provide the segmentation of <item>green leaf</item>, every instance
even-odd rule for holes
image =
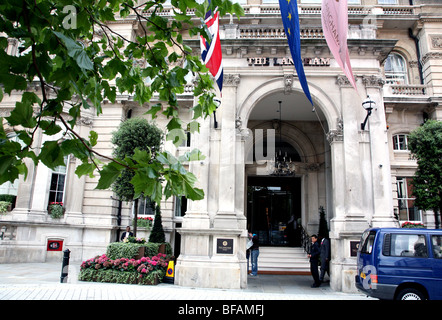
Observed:
[[[22,102],[16,102],[16,105],[14,109],[11,113],[9,117],[6,118],[7,120],[12,126],[21,125],[26,128],[33,128],[37,125],[37,121],[33,116],[34,111],[33,108],[34,103],[40,103],[40,99],[36,95],[35,93],[25,92],[22,96]]]
[[[85,175],[89,175],[91,178],[93,175],[93,173],[96,167],[95,166],[93,163],[83,163],[76,168],[75,172],[79,178]]]
[[[65,45],[68,51],[68,55],[74,59],[77,63],[78,66],[82,69],[89,70],[93,70],[94,65],[93,64],[93,63],[82,46],[77,42],[61,33],[56,31],[52,32],[59,38],[60,38]]]
[[[41,149],[41,151],[38,157],[39,160],[44,164],[51,169],[55,169],[58,166],[65,166],[64,157],[64,155],[61,148],[57,141],[45,141]]]
[[[97,144],[98,136],[97,132],[96,132],[92,130],[91,130],[89,135],[89,139],[91,146],[95,146]]]
[[[108,189],[116,179],[117,179],[124,167],[114,162],[110,162],[110,163],[104,166],[100,172],[100,178],[98,183],[96,187],[96,189]]]

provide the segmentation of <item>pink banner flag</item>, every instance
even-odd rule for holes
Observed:
[[[347,0],[322,0],[322,6],[321,15],[323,31],[326,41],[331,52],[341,68],[354,88],[357,90],[354,76],[351,67],[349,54],[347,44],[348,20],[348,9]]]

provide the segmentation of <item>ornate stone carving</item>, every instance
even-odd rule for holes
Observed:
[[[319,170],[321,166],[321,164],[319,163],[306,163],[305,166],[305,170],[308,172],[315,172],[319,171]]]
[[[293,78],[293,74],[285,74],[284,77],[284,92],[287,96],[288,93],[289,95],[292,90]]]
[[[351,84],[347,77],[342,75],[338,75],[340,76],[337,76],[336,85],[337,83],[340,87],[347,86],[351,87]]]
[[[363,76],[362,79],[363,84],[367,87],[382,88],[385,83],[385,80],[380,77],[376,76],[377,75],[373,75],[371,76]]]
[[[240,75],[238,74],[225,74],[223,78],[223,85],[226,86],[235,86],[235,87],[239,85],[240,81]]]
[[[343,141],[343,133],[344,127],[342,118],[338,118],[337,121],[337,129],[333,130],[331,130],[328,132],[326,137],[328,141],[330,144],[337,141]]]
[[[442,49],[442,35],[430,35],[430,37],[432,48],[437,49]]]

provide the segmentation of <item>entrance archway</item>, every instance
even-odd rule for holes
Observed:
[[[293,223],[292,215],[295,210],[295,226],[304,228],[309,234],[317,232],[319,224],[319,215],[318,211],[320,206],[327,207],[329,182],[327,177],[330,173],[330,148],[325,137],[325,131],[328,126],[324,115],[320,109],[313,111],[304,94],[297,91],[287,94],[282,91],[277,91],[266,95],[254,104],[253,109],[248,113],[247,126],[254,138],[245,147],[246,155],[254,154],[254,147],[258,144],[264,145],[263,149],[267,151],[267,139],[275,137],[275,149],[283,148],[283,153],[295,163],[295,174],[291,177],[273,177],[268,170],[267,162],[254,161],[245,164],[245,170],[247,197],[247,205],[245,209],[248,220],[247,224],[252,230],[262,234],[260,242],[264,245],[289,245],[287,231],[285,240],[281,240],[284,230],[293,228],[288,222]],[[259,193],[261,198],[271,204],[274,198],[283,199],[280,192],[285,192],[285,198],[292,201],[289,205],[285,199],[280,208],[285,207],[287,212],[275,213],[275,207],[271,205],[267,206],[268,213],[265,217],[281,217],[274,221],[255,221],[259,216],[264,217],[257,213],[254,195]],[[281,188],[282,181],[291,181],[291,188]],[[275,130],[273,136],[268,134],[269,130]],[[259,130],[263,130],[263,134],[253,134]],[[281,113],[280,115],[278,102],[281,101]],[[279,187],[280,194],[275,193]],[[267,224],[267,228],[260,228]],[[257,225],[261,227],[254,230]]]

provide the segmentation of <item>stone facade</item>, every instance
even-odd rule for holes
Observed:
[[[298,81],[283,32],[278,3],[251,1],[244,5],[246,15],[239,20],[225,16],[221,21],[220,37],[223,50],[224,82],[221,106],[216,111],[217,129],[213,117],[200,120],[200,133],[192,135],[190,146],[176,148],[168,142],[164,147],[176,155],[195,147],[207,156],[205,160],[190,163],[187,168],[198,177],[198,187],[204,189],[206,197],[200,201],[188,201],[186,215],[180,216],[177,198],[162,202],[163,225],[168,239],[178,254],[175,275],[175,284],[185,286],[229,288],[246,288],[247,282],[246,238],[249,227],[247,190],[249,177],[267,177],[266,162],[253,161],[254,146],[265,140],[272,130],[296,150],[301,159],[295,163],[296,177],[300,182],[300,217],[302,226],[308,234],[317,233],[319,222],[318,207],[326,208],[332,246],[331,287],[339,291],[354,291],[355,259],[351,252],[351,246],[367,227],[400,226],[398,180],[413,177],[416,165],[409,152],[396,147],[395,143],[429,118],[442,120],[440,101],[442,97],[442,6],[434,1],[422,1],[411,6],[409,1],[398,0],[396,5],[383,5],[374,0],[361,0],[357,5],[349,4],[349,51],[358,91],[352,88],[328,49],[320,25],[320,5],[299,0],[302,51],[307,79],[315,106],[314,111],[305,97]],[[74,173],[78,161],[74,158],[68,158],[64,196],[66,212],[62,220],[53,220],[47,214],[48,198],[52,172],[44,166],[30,167],[27,180],[20,179],[16,184],[17,204],[12,212],[0,217],[2,232],[0,262],[46,261],[60,257],[46,250],[47,240],[61,239],[74,260],[87,259],[104,252],[107,244],[117,239],[117,233],[131,222],[131,204],[116,202],[111,191],[94,190],[97,180],[89,177],[78,178]],[[83,114],[79,122],[80,133],[86,137],[91,129],[99,134],[98,152],[108,155],[112,153],[111,134],[127,116],[144,116],[145,109],[133,103],[130,96],[120,95],[116,104],[103,102],[103,115]],[[387,58],[391,53],[400,55],[405,63],[404,81],[392,81],[385,70]],[[184,122],[191,122],[193,99],[190,91],[180,96],[181,116]],[[361,104],[368,94],[377,103],[364,130],[360,129],[366,113]],[[121,33],[129,36],[138,29],[135,22],[126,20],[110,24]],[[4,98],[0,106],[2,116],[8,114],[19,97],[18,93]],[[420,221],[430,228],[435,226],[432,213],[421,212]],[[199,41],[189,38],[185,43],[199,51]],[[281,123],[277,111],[278,101],[282,102]],[[166,120],[159,118],[156,123],[164,128]],[[10,54],[16,44],[11,39]],[[38,137],[39,144],[44,137]]]

